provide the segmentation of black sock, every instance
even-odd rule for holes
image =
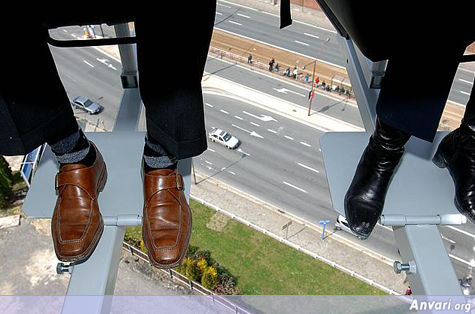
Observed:
[[[50,144],[51,148],[57,159],[60,164],[61,165],[77,163],[83,164],[88,167],[92,165],[95,161],[96,155],[95,149],[91,149],[91,146],[89,141],[84,134],[80,128],[78,131],[62,139],[55,143]]]
[[[178,160],[173,156],[167,153],[159,143],[147,135],[145,140],[144,151],[144,169],[146,173],[153,170],[162,169],[167,169],[174,170],[177,168],[177,164]]]

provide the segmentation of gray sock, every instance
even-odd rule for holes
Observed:
[[[88,155],[90,148],[89,142],[80,128],[78,131],[59,141],[55,143],[50,145],[51,148],[57,159],[57,161],[61,164],[76,163],[84,159]]]
[[[150,168],[157,169],[161,169],[168,168],[176,166],[177,160],[174,156],[170,156],[163,148],[161,145],[152,142],[146,137],[145,141],[144,154],[144,158],[146,166]]]

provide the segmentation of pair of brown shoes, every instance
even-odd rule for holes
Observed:
[[[104,227],[102,216],[100,212],[97,200],[99,194],[103,189],[107,180],[107,170],[102,156],[96,146],[91,144],[96,151],[96,159],[93,165],[89,167],[79,164],[70,164],[61,166],[60,171],[56,176],[55,185],[58,196],[52,219],[52,232],[55,251],[58,259],[62,261],[79,263],[85,261],[92,253],[100,240]],[[162,169],[151,171],[143,175],[144,193],[143,224],[143,238],[151,264],[161,268],[171,268],[179,265],[184,257],[188,248],[192,225],[190,209],[184,195],[184,185],[182,177],[177,170]]]

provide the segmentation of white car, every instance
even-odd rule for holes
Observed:
[[[229,133],[228,132],[218,128],[212,128],[208,135],[209,139],[213,142],[217,142],[221,144],[230,149],[236,149],[240,142],[239,139],[233,136]]]

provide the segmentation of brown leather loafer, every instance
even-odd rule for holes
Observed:
[[[150,171],[144,175],[144,198],[143,221],[143,238],[150,261],[153,265],[162,268],[173,268],[180,264],[187,252],[191,233],[192,221],[190,209],[184,194],[184,185],[182,177],[177,170],[162,169]]]
[[[52,233],[54,246],[56,254],[59,260],[66,262],[74,262],[78,263],[86,260],[92,253],[100,239],[104,228],[102,216],[99,210],[97,199],[98,195],[103,189],[107,180],[107,172],[105,163],[99,151],[95,145],[91,142],[92,148],[96,149],[96,159],[94,163],[91,167],[87,167],[81,164],[68,164],[61,167],[59,172],[56,176],[56,189],[58,196],[52,219]]]

